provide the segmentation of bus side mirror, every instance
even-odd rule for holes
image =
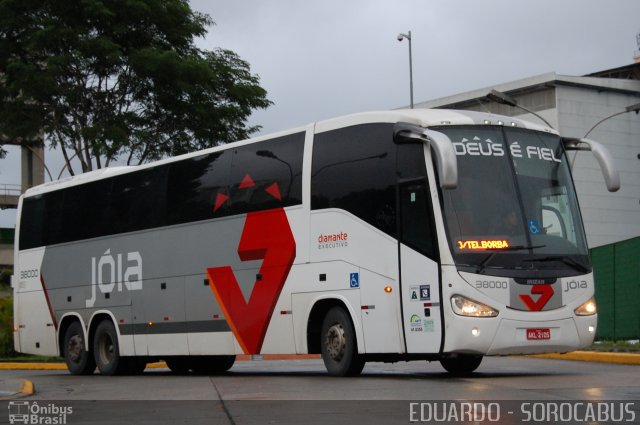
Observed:
[[[435,152],[441,189],[456,189],[458,184],[458,175],[457,158],[454,146],[450,138],[443,133],[432,130],[424,130],[422,134],[426,137],[433,152]]]
[[[566,151],[591,151],[600,166],[608,191],[615,192],[620,189],[620,176],[614,161],[608,149],[600,143],[587,139],[570,139],[566,138],[562,140]],[[573,161],[571,161],[570,166],[573,170]]]
[[[454,146],[450,138],[443,133],[413,126],[399,126],[395,132],[394,137],[394,142],[398,144],[409,143],[426,143],[432,150],[435,154],[438,174],[440,185],[442,189],[453,189],[457,188],[458,182],[458,174],[457,159]]]

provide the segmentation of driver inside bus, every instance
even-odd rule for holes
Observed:
[[[503,213],[495,218],[491,226],[491,233],[497,236],[517,236],[523,234],[523,225],[516,208],[508,208],[503,211]]]

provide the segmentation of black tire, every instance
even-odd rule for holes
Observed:
[[[236,359],[235,355],[220,355],[218,356],[194,356],[189,359],[190,368],[197,374],[206,375],[215,375],[227,372],[233,365]]]
[[[91,352],[87,349],[88,345],[85,340],[84,335],[83,328],[80,322],[75,321],[69,325],[64,335],[62,348],[65,361],[71,374],[76,375],[91,375],[95,370],[96,366],[94,358]]]
[[[183,375],[189,373],[190,369],[189,357],[175,357],[171,358],[164,359],[168,367],[173,373]]]
[[[483,357],[475,355],[457,355],[459,356],[440,359],[440,362],[443,368],[452,375],[457,376],[466,376],[471,374],[478,368],[482,361]]]
[[[129,372],[131,364],[130,359],[126,358],[120,356],[117,334],[115,327],[110,320],[104,320],[97,325],[93,341],[93,350],[95,362],[100,374],[110,376],[120,374],[125,374]]]
[[[321,333],[321,355],[328,373],[333,376],[355,376],[359,375],[364,367],[365,362],[362,356],[358,355],[355,331],[352,321],[348,313],[341,307],[333,307],[326,315],[323,321]]]

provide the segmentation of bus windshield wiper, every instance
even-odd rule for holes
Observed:
[[[491,251],[477,266],[475,273],[478,274],[482,273],[486,268],[489,262],[494,258],[497,253],[507,251],[513,251],[527,249],[533,249],[545,247],[546,245],[527,246],[523,245],[516,245],[506,248],[491,248],[486,251]]]
[[[565,264],[570,266],[576,270],[583,273],[587,273],[590,271],[588,267],[570,257],[556,255],[558,256],[548,256],[539,258],[531,259],[526,259],[522,261],[529,262],[540,262],[559,261]]]

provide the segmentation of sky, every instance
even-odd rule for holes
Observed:
[[[409,105],[409,50],[407,40],[398,42],[398,33],[411,31],[415,103],[426,101],[550,72],[566,75],[581,75],[630,64],[639,49],[635,36],[640,32],[640,0],[326,0],[313,2],[296,0],[190,0],[192,9],[210,15],[214,22],[205,38],[195,40],[202,49],[224,48],[232,50],[249,63],[274,104],[266,110],[255,111],[248,124],[262,126],[261,135],[303,125],[315,121],[357,112],[398,108]],[[20,183],[20,153],[12,148],[8,157],[0,161],[0,185]],[[63,167],[59,153],[47,151],[47,163],[55,178]],[[14,227],[15,210],[0,211],[0,227]]]

